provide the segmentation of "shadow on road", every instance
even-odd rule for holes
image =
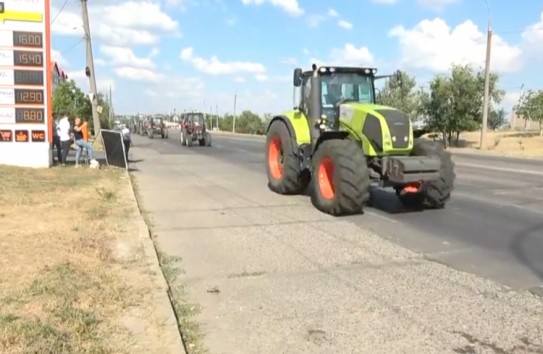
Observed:
[[[526,250],[534,248],[525,244],[529,241],[535,239],[537,233],[541,237],[543,234],[543,223],[541,223],[530,227],[522,231],[516,235],[511,243],[510,247],[517,260],[531,270],[539,279],[543,280],[543,265],[534,263],[527,254]]]
[[[400,201],[397,196],[395,192],[383,189],[376,187],[370,189],[370,200],[366,206],[383,211],[390,214],[396,214],[418,212],[423,212],[425,209],[410,208],[406,208]],[[310,191],[308,187],[302,195],[310,198]],[[364,212],[361,212],[360,215],[364,215]]]
[[[378,209],[387,213],[391,214],[395,214],[415,212],[422,212],[425,210],[421,208],[406,208],[400,201],[398,197],[395,192],[379,188],[372,188],[370,191],[370,201],[368,205],[373,208]]]

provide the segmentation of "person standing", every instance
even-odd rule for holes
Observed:
[[[60,162],[62,166],[65,166],[68,153],[72,142],[71,135],[71,126],[69,121],[68,114],[64,113],[58,124],[58,134],[60,142],[61,150],[62,151],[61,156]]]
[[[75,143],[77,145],[76,156],[75,166],[80,167],[79,161],[80,159],[82,150],[85,149],[87,150],[88,157],[90,160],[90,162],[95,162],[93,148],[91,144],[84,140],[83,133],[82,120],[80,117],[76,117],[73,131]]]
[[[55,116],[55,118],[53,121],[53,145],[56,150],[57,154],[57,161],[59,164],[62,163],[62,150],[61,143],[59,135],[59,128],[58,124],[59,124],[58,120]]]
[[[129,129],[126,127],[124,127],[121,131],[124,147],[125,152],[126,162],[129,162],[128,153],[132,142],[131,139],[131,134],[130,129]]]

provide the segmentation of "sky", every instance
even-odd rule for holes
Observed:
[[[195,110],[222,114],[233,112],[235,95],[237,113],[247,109],[259,113],[277,114],[293,107],[292,70],[297,67],[308,70],[312,63],[334,65],[364,65],[378,68],[380,74],[388,74],[397,69],[405,70],[416,77],[418,84],[424,87],[436,73],[446,73],[452,64],[471,64],[478,68],[484,67],[488,21],[493,29],[491,71],[501,75],[500,86],[506,93],[502,106],[509,111],[519,98],[522,89],[543,89],[543,2],[533,0],[360,0],[88,0],[92,42],[98,91],[108,92],[111,87],[115,112],[119,114],[168,113]],[[84,74],[85,48],[79,0],[51,0],[52,41],[53,57],[83,91],[89,92],[89,84]]]

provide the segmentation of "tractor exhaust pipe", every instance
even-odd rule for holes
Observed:
[[[310,135],[311,141],[313,148],[315,147],[320,134],[319,122],[321,118],[321,84],[318,75],[317,65],[313,63],[312,67],[313,73],[310,79],[311,91],[310,89],[309,104],[308,106],[309,110],[310,130]]]

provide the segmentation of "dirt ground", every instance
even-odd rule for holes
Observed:
[[[543,136],[539,136],[538,132],[502,131],[488,131],[486,138],[486,149],[481,151],[479,148],[480,138],[480,131],[468,132],[461,133],[458,147],[452,147],[451,150],[460,152],[483,153],[493,155],[497,155],[515,157],[543,157]]]
[[[161,334],[163,324],[155,306],[157,283],[156,277],[145,258],[141,241],[136,236],[137,230],[132,221],[136,214],[137,207],[127,192],[130,188],[128,177],[121,170],[106,168],[97,170],[54,167],[44,170],[28,169],[0,166],[0,246],[2,253],[0,260],[0,353],[145,353],[166,352]]]

